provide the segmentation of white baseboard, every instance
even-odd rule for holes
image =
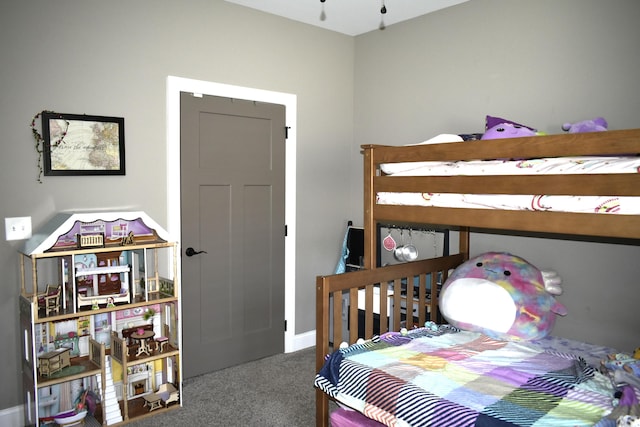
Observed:
[[[312,330],[301,334],[296,334],[293,340],[293,348],[288,352],[293,352],[307,348],[312,347],[316,345],[316,331]]]
[[[24,420],[23,405],[19,405],[11,408],[7,408],[0,411],[0,426],[24,426]]]

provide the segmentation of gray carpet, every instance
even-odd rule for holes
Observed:
[[[183,384],[183,408],[130,423],[132,427],[232,426],[289,427],[306,427],[315,425],[315,391],[313,384],[315,373],[315,347],[292,353],[278,355],[185,380]]]

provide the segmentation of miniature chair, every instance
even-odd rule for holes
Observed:
[[[163,327],[163,335],[155,338],[155,350],[158,351],[163,352],[165,348],[165,347],[169,341],[169,330],[168,325],[164,324]]]
[[[161,384],[156,392],[147,394],[143,396],[144,402],[143,407],[148,407],[150,412],[156,409],[163,408],[161,406],[168,407],[169,403],[175,402],[179,402],[179,392],[172,383],[165,383]]]
[[[59,310],[61,293],[61,285],[47,285],[46,290],[42,293],[37,294],[38,300],[38,306],[44,308],[47,316],[52,312]]]
[[[154,394],[157,394],[160,398],[165,407],[168,407],[169,403],[178,402],[179,398],[179,391],[175,388],[173,384],[169,383],[164,383],[159,386],[158,391]]]

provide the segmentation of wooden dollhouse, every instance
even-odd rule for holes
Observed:
[[[121,425],[137,418],[150,416],[152,407],[153,414],[182,407],[182,386],[179,284],[177,274],[178,246],[159,225],[143,212],[80,213],[58,214],[28,240],[20,252],[21,285],[20,308],[22,335],[22,356],[25,426],[40,426],[55,422],[56,417],[86,416],[101,425]],[[171,389],[171,406],[153,399],[160,390]],[[57,291],[57,298],[42,300]]]

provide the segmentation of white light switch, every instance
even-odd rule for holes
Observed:
[[[31,237],[32,235],[31,217],[14,217],[12,218],[5,218],[5,222],[6,240],[16,240],[27,239]]]

